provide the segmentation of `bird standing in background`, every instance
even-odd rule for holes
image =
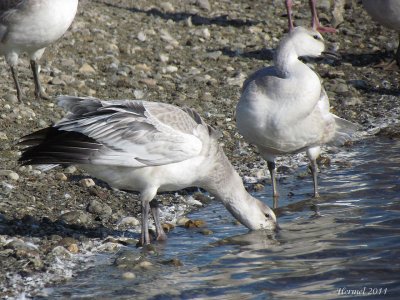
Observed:
[[[281,41],[276,51],[274,59],[274,66],[261,69],[252,74],[244,83],[241,97],[236,109],[236,119],[238,131],[249,142],[257,146],[260,154],[267,162],[272,181],[273,197],[277,199],[278,195],[276,180],[275,161],[276,156],[291,154],[305,151],[311,163],[314,187],[314,196],[318,198],[317,174],[318,170],[316,160],[320,153],[322,145],[332,141],[342,142],[349,138],[349,134],[355,130],[355,125],[332,114],[329,110],[329,100],[318,75],[299,59],[300,56],[318,57],[325,51],[324,41],[320,33],[316,30],[296,27],[285,37]]]
[[[170,104],[133,100],[123,100],[107,101],[91,98],[81,98],[61,96],[58,104],[67,110],[68,114],[54,126],[44,129],[22,138],[21,145],[28,146],[23,151],[20,161],[24,164],[75,164],[93,176],[107,182],[111,187],[131,191],[139,191],[142,204],[142,219],[141,244],[150,244],[148,228],[148,215],[151,208],[155,223],[157,240],[165,240],[166,236],[160,223],[158,207],[149,205],[159,191],[173,191],[194,186],[202,187],[216,197],[238,221],[251,230],[265,229],[273,230],[276,226],[276,218],[274,212],[265,204],[252,196],[246,191],[241,178],[232,166],[218,142],[218,133],[204,122],[194,110],[179,108]]]
[[[312,16],[311,25],[312,28],[320,32],[336,33],[335,32],[337,31],[333,28],[329,27],[325,27],[320,24],[316,8],[316,0],[309,0],[309,4]],[[285,0],[285,4],[287,11],[288,19],[289,31],[291,31],[294,29],[294,25],[292,17],[292,11],[293,1],[291,0]]]
[[[38,61],[42,56],[46,47],[61,37],[67,30],[70,26],[77,12],[78,0],[7,0],[0,2],[0,55],[4,55],[9,66],[10,66],[17,93],[18,100],[22,102],[22,93],[18,78],[17,68],[19,55],[25,52],[29,55],[35,86],[35,94],[36,98],[48,98],[41,86],[39,76],[39,66]]]
[[[363,5],[365,9],[372,18],[374,20],[384,26],[388,28],[393,29],[397,31],[399,35],[399,44],[396,52],[395,57],[390,63],[384,66],[385,69],[389,69],[396,65],[400,67],[400,0],[363,0]]]

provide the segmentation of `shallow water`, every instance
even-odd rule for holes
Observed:
[[[295,174],[279,182],[281,196],[277,212],[281,230],[274,234],[267,232],[249,232],[242,226],[233,225],[233,219],[220,203],[214,202],[189,216],[193,219],[204,219],[214,234],[203,235],[197,231],[177,227],[169,234],[167,243],[156,245],[158,256],[148,256],[156,266],[147,272],[135,271],[137,277],[132,280],[121,280],[122,271],[113,265],[114,255],[98,255],[94,266],[66,283],[48,290],[50,298],[101,299],[312,299],[330,299],[357,298],[362,295],[374,299],[400,299],[400,142],[386,139],[369,139],[361,142],[332,156],[332,166],[320,172],[321,199],[316,200],[311,198],[312,187],[311,178],[301,179]],[[163,265],[159,262],[177,257],[184,264],[180,267]],[[266,192],[256,194],[271,206],[270,187],[266,186]],[[128,249],[139,254],[140,249],[132,248]],[[351,162],[350,166],[343,166],[345,160]]]

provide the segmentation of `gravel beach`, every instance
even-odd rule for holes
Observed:
[[[45,172],[17,163],[20,153],[16,144],[21,136],[54,123],[65,114],[55,103],[55,96],[62,94],[97,97],[107,99],[143,99],[170,103],[195,108],[207,122],[222,132],[221,142],[228,156],[241,175],[256,179],[266,166],[252,146],[245,143],[236,131],[234,113],[243,81],[252,71],[272,64],[273,50],[287,30],[284,0],[227,1],[181,0],[160,1],[152,0],[96,0],[80,2],[77,16],[70,29],[58,42],[48,47],[41,61],[41,80],[51,100],[35,100],[32,76],[27,58],[23,57],[19,67],[20,81],[25,102],[18,103],[11,74],[3,58],[1,59],[0,108],[0,270],[0,298],[10,299],[19,295],[35,296],[48,284],[64,281],[86,267],[90,253],[104,251],[136,243],[140,205],[137,194],[113,190],[74,167],[58,168]],[[383,70],[374,66],[381,62],[390,60],[398,46],[398,33],[373,23],[358,1],[346,1],[342,22],[338,25],[336,34],[324,34],[328,48],[333,49],[341,55],[341,60],[317,59],[308,61],[321,77],[330,99],[333,113],[360,125],[361,130],[370,135],[385,135],[395,139],[400,137],[399,69]],[[191,189],[182,192],[160,195],[165,221],[173,223],[182,215],[211,200],[206,196]],[[294,18],[297,25],[308,25],[310,20],[308,1],[294,1]],[[333,0],[318,1],[320,18],[324,25],[341,22],[339,17],[332,18]],[[265,188],[260,184],[249,180],[249,189]],[[269,178],[265,189],[270,191]],[[288,163],[287,168],[296,167]]]

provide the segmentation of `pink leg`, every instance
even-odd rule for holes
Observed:
[[[330,27],[326,27],[322,26],[321,25],[319,21],[317,12],[316,7],[316,0],[309,0],[310,9],[312,14],[312,28],[322,33],[336,33],[336,29]]]
[[[294,27],[292,17],[292,4],[293,6],[292,0],[285,0],[285,4],[287,12],[288,18],[289,32],[291,32],[292,31]]]

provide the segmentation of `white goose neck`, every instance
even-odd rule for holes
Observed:
[[[274,64],[279,74],[284,78],[289,77],[296,69],[296,65],[305,65],[297,58],[299,58],[297,54],[294,46],[291,40],[285,38],[278,47],[275,54],[274,59]]]

